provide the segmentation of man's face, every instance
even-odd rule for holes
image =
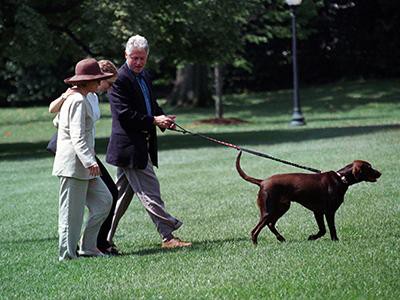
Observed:
[[[148,57],[146,50],[142,49],[133,49],[133,50],[130,54],[125,53],[125,56],[127,60],[128,65],[133,72],[136,73],[140,73],[144,68],[146,64],[147,60],[147,55]]]

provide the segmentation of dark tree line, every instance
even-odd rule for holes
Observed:
[[[400,57],[398,51],[400,44],[400,36],[397,29],[400,25],[400,16],[397,12],[400,8],[400,2],[387,0],[361,0],[357,1],[324,1],[322,6],[317,9],[318,13],[311,21],[307,27],[309,31],[306,37],[299,36],[298,49],[299,72],[301,84],[315,84],[343,79],[398,77],[400,73]],[[226,82],[230,90],[234,91],[239,89],[256,90],[274,89],[290,86],[292,73],[290,62],[290,44],[286,37],[281,38],[277,37],[270,42],[256,45],[247,43],[245,47],[251,66],[249,73],[239,69],[230,67],[228,76],[230,80]],[[300,19],[302,11],[298,11]]]
[[[138,33],[147,37],[150,43],[150,57],[149,66],[153,72],[157,88],[172,104],[204,106],[213,104],[214,83],[222,80],[213,78],[216,73],[224,75],[219,91],[265,90],[291,86],[290,18],[288,9],[283,0],[191,0],[173,1],[139,0],[135,1],[89,0],[0,0],[0,106],[31,104],[49,101],[66,88],[62,80],[73,73],[74,63],[83,58],[89,56],[99,59],[106,58],[118,65],[123,63],[124,44],[129,36]],[[385,0],[304,0],[298,11],[298,58],[301,84],[312,84],[346,78],[373,77],[395,77],[400,75],[400,57],[397,53],[400,45],[400,34],[399,1]]]

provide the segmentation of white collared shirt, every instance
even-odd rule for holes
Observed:
[[[86,96],[87,99],[91,106],[93,114],[91,116],[94,122],[95,122],[99,120],[101,115],[99,105],[98,97],[96,93],[88,93]]]

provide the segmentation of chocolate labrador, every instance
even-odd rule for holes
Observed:
[[[267,225],[279,241],[285,241],[284,237],[279,233],[275,227],[276,222],[289,210],[291,201],[297,202],[314,212],[314,215],[319,229],[318,233],[309,236],[308,240],[316,240],[323,236],[326,232],[324,220],[324,214],[327,222],[332,240],[338,240],[335,225],[335,213],[343,202],[345,194],[349,186],[363,181],[374,182],[381,176],[380,172],[372,168],[371,164],[365,161],[357,160],[337,171],[332,171],[315,174],[294,173],[290,174],[280,174],[274,175],[264,180],[254,178],[247,175],[240,167],[240,160],[242,152],[240,151],[236,160],[236,168],[241,177],[245,180],[259,186],[260,188],[258,193],[257,204],[260,210],[260,219],[258,223],[251,232],[251,237],[254,244],[257,245],[257,238],[261,230]]]

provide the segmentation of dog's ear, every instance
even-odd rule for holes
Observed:
[[[354,177],[356,180],[360,180],[361,175],[362,173],[362,169],[361,164],[357,163],[357,161],[354,161],[353,164],[352,173]]]

